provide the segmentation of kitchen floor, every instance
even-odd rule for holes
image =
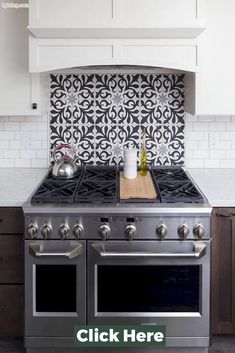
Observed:
[[[209,348],[209,353],[235,353],[235,336],[214,336],[212,339],[212,345],[210,349]],[[0,342],[0,353],[24,353],[25,351],[23,347],[23,343],[22,340],[18,339],[13,340],[5,339],[1,339]],[[157,353],[157,349],[156,352]]]

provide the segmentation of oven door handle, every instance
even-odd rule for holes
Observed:
[[[71,244],[69,248],[66,251],[62,252],[56,252],[47,251],[43,251],[43,245],[41,244],[30,244],[29,247],[29,252],[32,256],[37,257],[65,257],[69,259],[72,259],[77,257],[82,254],[82,244]]]
[[[198,259],[202,257],[206,254],[206,244],[199,242],[198,243],[194,243],[194,251],[192,252],[179,253],[175,252],[164,252],[160,253],[156,252],[137,252],[133,251],[129,252],[117,251],[106,251],[105,248],[105,244],[101,244],[97,243],[92,244],[92,247],[98,252],[101,257],[108,257],[106,258],[113,257],[123,257],[128,258],[141,257],[145,257],[166,258],[194,258]]]

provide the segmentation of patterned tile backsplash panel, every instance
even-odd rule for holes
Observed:
[[[178,74],[124,74],[58,74],[50,75],[50,147],[52,152],[56,145],[64,142],[73,144],[78,150],[78,163],[103,164],[122,164],[122,149],[131,145],[139,150],[141,146],[141,134],[145,128],[146,134],[146,144],[149,164],[165,165],[184,164],[184,75]]]

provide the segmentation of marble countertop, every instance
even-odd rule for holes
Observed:
[[[187,169],[187,170],[209,201],[213,207],[235,207],[235,169]],[[2,168],[0,171],[0,206],[20,206],[27,200],[46,173],[48,169],[34,169]]]
[[[187,170],[209,201],[210,205],[214,207],[235,207],[235,168],[233,169],[187,169]]]
[[[41,180],[45,175],[48,169],[31,169],[27,168],[23,169],[19,168],[2,168],[0,171],[0,206],[21,206],[28,198],[32,193]]]

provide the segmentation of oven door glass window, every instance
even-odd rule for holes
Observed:
[[[156,266],[150,265],[141,266],[97,265],[97,312],[104,312],[118,313],[133,312],[189,312],[191,313],[200,311],[200,285],[201,281],[200,276],[201,270],[199,265]]]
[[[60,313],[60,312],[67,313],[76,312],[76,265],[35,265],[35,306],[36,312],[53,313],[53,312]]]

